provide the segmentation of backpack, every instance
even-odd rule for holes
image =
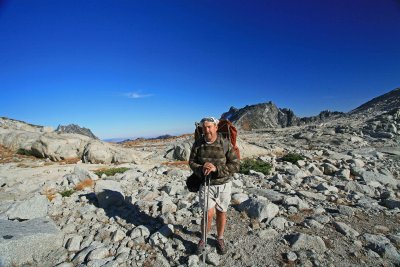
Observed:
[[[237,138],[237,130],[236,128],[229,120],[225,119],[220,119],[218,125],[218,131],[217,131],[222,137],[222,141],[225,154],[227,153],[228,149],[228,145],[225,140],[229,140],[239,160],[240,160],[240,152],[236,142]],[[203,135],[202,128],[199,123],[196,122],[195,125],[196,126],[194,136],[196,141],[202,137]]]

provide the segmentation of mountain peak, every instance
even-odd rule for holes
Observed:
[[[71,133],[84,135],[94,139],[98,139],[91,131],[90,129],[82,127],[76,124],[68,124],[70,125],[62,126],[64,125],[59,125],[56,130],[56,132],[61,133]]]
[[[222,114],[221,119],[228,119],[234,123],[237,127],[244,130],[248,130],[264,128],[270,128],[285,127],[293,125],[299,120],[290,109],[280,109],[271,101],[267,102],[253,105],[246,105],[244,108],[238,109],[231,107],[228,112]]]

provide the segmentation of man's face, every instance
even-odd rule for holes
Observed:
[[[217,129],[218,129],[216,125],[212,122],[204,122],[203,127],[203,131],[205,139],[208,142],[214,142],[217,137]]]

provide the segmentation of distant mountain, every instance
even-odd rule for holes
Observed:
[[[109,139],[104,139],[101,141],[113,143],[117,143],[125,141],[125,140],[129,140],[129,138],[107,138]]]
[[[64,125],[59,125],[56,130],[56,132],[61,133],[71,133],[84,135],[94,139],[98,139],[91,131],[91,130],[87,128],[81,127],[75,124],[68,124],[70,125],[62,126]]]
[[[358,114],[364,112],[372,112],[370,113],[389,111],[395,108],[400,108],[400,88],[397,88],[387,93],[377,97],[363,104],[350,112],[349,113],[350,115],[354,114]]]
[[[137,141],[155,140],[160,140],[167,139],[175,137],[175,136],[170,135],[168,134],[164,134],[166,135],[157,136],[159,137],[149,138],[145,138],[141,137],[134,139],[126,139],[119,141],[116,142],[119,143],[123,144],[128,142]]]
[[[268,128],[285,127],[293,125],[299,121],[299,120],[290,109],[280,109],[276,107],[276,105],[271,102],[252,105],[248,105],[243,108],[238,109],[232,106],[228,112],[222,114],[221,118],[228,119],[232,122],[239,128],[245,130],[249,130],[263,128]]]
[[[323,111],[317,116],[300,118],[296,116],[292,110],[285,108],[279,108],[271,102],[247,106],[243,108],[239,109],[231,107],[229,111],[222,114],[221,118],[230,120],[237,127],[244,130],[260,129],[265,128],[282,128],[326,120],[327,118],[338,117],[344,114],[340,112]]]
[[[345,115],[346,113],[336,111],[332,111],[326,110],[321,112],[316,116],[307,117],[303,117],[299,120],[304,124],[316,122],[321,122],[329,119],[338,118]]]

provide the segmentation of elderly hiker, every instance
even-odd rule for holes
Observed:
[[[202,127],[203,137],[196,140],[192,148],[189,160],[190,167],[198,179],[201,179],[202,183],[199,190],[200,202],[203,208],[208,203],[207,209],[208,213],[206,234],[204,231],[204,224],[202,227],[203,238],[199,241],[197,249],[197,254],[203,253],[205,246],[205,242],[204,238],[210,230],[213,217],[216,211],[217,241],[217,252],[221,254],[226,254],[226,249],[223,237],[227,218],[227,211],[231,198],[231,175],[239,170],[240,162],[230,142],[217,133],[219,120],[211,117],[201,119],[200,126]],[[205,178],[209,175],[210,181],[210,186],[203,186]],[[208,194],[208,201],[203,197]],[[208,192],[204,192],[208,187]]]

